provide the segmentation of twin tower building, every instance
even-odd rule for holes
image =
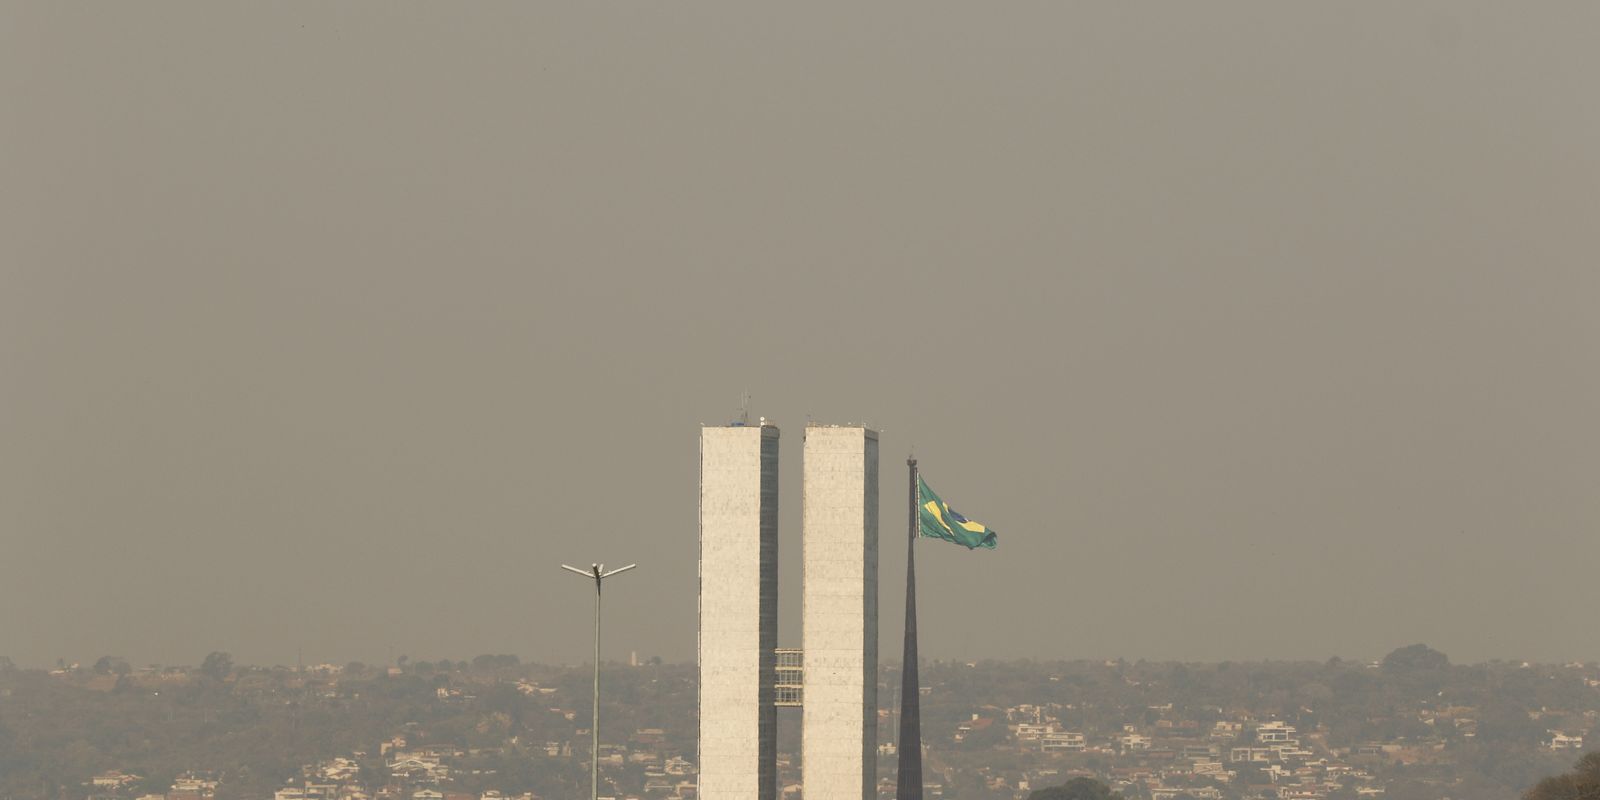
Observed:
[[[699,796],[700,800],[777,800],[777,705],[802,707],[802,780],[805,797],[823,800],[871,800],[876,797],[878,542],[878,433],[860,426],[807,425],[803,442],[802,649],[797,655],[804,679],[787,678],[784,696],[779,698],[777,635],[778,573],[779,429],[763,420],[760,424],[701,428],[699,615]]]

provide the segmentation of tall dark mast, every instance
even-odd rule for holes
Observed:
[[[914,548],[919,529],[919,475],[916,458],[908,458],[909,492],[908,547],[906,589],[906,608],[902,670],[901,704],[898,747],[897,800],[922,800],[923,787],[921,757],[918,655],[915,589]]]

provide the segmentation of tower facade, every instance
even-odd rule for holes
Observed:
[[[699,797],[703,800],[776,800],[776,710],[774,692],[777,631],[778,428],[764,424],[756,426],[703,427],[701,433],[699,644],[700,695],[699,742]]]
[[[878,544],[878,433],[862,426],[807,426],[804,445],[802,561],[804,699],[802,710],[802,780],[806,797],[828,800],[874,800],[876,795]]]

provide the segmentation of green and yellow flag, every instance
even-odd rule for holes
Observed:
[[[963,545],[969,549],[979,548],[994,549],[997,543],[997,533],[982,524],[970,521],[954,510],[929,488],[926,482],[918,475],[920,533],[922,537],[941,539]]]

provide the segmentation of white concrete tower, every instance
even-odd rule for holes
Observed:
[[[804,796],[821,800],[875,800],[877,708],[878,433],[863,427],[809,425],[805,432],[803,480],[803,641],[802,779]]]
[[[703,427],[701,434],[699,645],[700,692],[699,793],[700,800],[777,800],[776,709],[774,702],[775,654],[777,641],[778,475],[779,430],[764,422],[758,426]]]

